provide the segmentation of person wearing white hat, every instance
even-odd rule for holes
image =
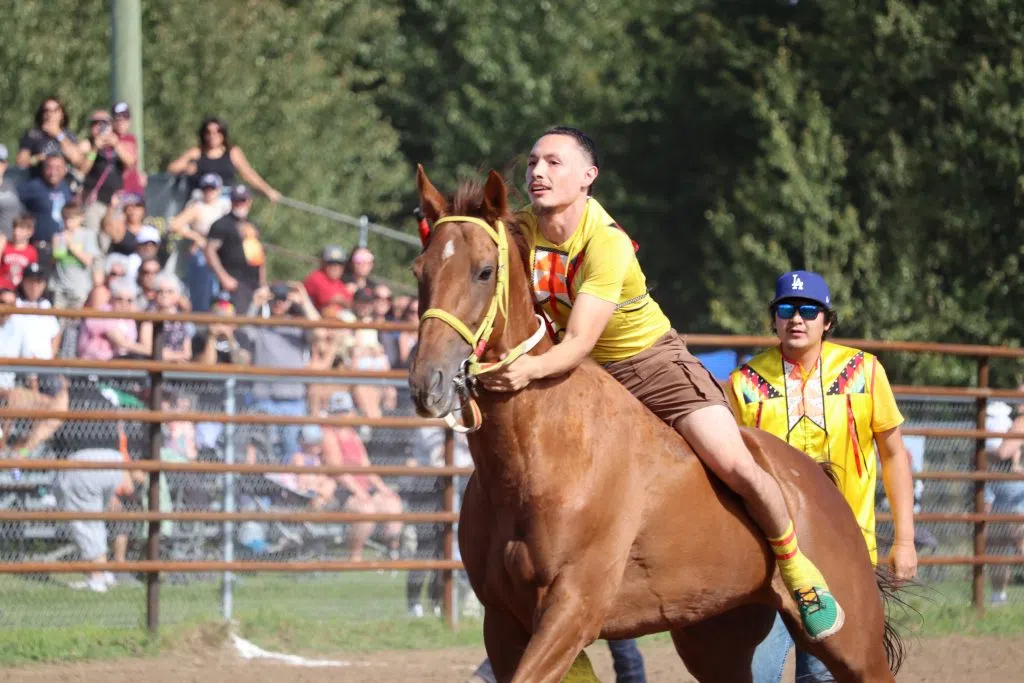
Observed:
[[[998,480],[985,483],[986,513],[1024,515],[1024,481]],[[1022,462],[1023,439],[997,438],[986,439],[985,445],[993,471],[1019,474],[1024,473]],[[1024,406],[1011,407],[1007,402],[990,402],[986,412],[986,432],[1024,432]],[[1014,524],[989,530],[986,554],[1024,554],[1024,524]],[[1005,605],[1008,599],[1007,592],[1011,570],[1008,565],[990,566],[991,594],[991,606],[998,607]],[[1017,389],[1024,390],[1024,383]]]
[[[231,201],[221,193],[222,179],[216,173],[208,173],[199,178],[199,197],[189,201],[181,212],[170,221],[168,233],[179,240],[171,258],[177,257],[175,271],[187,284],[195,311],[208,311],[212,302],[216,283],[215,276],[208,263],[204,252],[212,225],[231,211]]]

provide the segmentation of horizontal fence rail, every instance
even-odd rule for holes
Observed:
[[[957,344],[834,338],[832,342],[871,352],[888,352],[925,353],[941,355],[968,357],[979,359],[992,358],[1024,358],[1024,348],[983,345]],[[687,346],[699,348],[715,348],[742,349],[765,348],[778,345],[778,337],[743,335],[684,334]]]
[[[266,521],[314,522],[331,523],[386,522],[428,523],[433,522],[458,522],[458,513],[419,513],[369,514],[338,512],[262,512],[258,511],[241,513],[210,512],[107,512],[66,511],[0,511],[0,521],[64,521],[81,520],[137,522],[141,521]],[[961,513],[918,513],[914,517],[917,522],[938,522],[971,523],[980,521],[993,523],[1024,524],[1024,515],[991,513],[987,514]],[[879,513],[877,521],[888,522],[894,521],[890,513]]]
[[[434,560],[354,561],[338,560],[282,562],[268,561],[212,561],[197,560],[180,562],[166,561],[143,561],[109,562],[102,565],[102,569],[113,572],[135,572],[153,574],[164,572],[331,572],[357,571],[425,571],[438,570],[449,571],[462,569],[461,562],[453,560]],[[56,573],[83,573],[95,571],[98,564],[91,562],[73,561],[75,562],[51,563],[29,562],[3,564],[0,573],[17,574]]]
[[[46,359],[0,358],[0,366],[32,367],[59,370],[71,369],[94,370],[97,374],[112,371],[129,371],[155,373],[221,376],[226,375],[244,375],[250,377],[324,378],[326,372],[327,377],[359,380],[384,379],[408,381],[408,372],[400,370],[382,371],[369,371],[349,369],[339,369],[328,371],[305,368],[280,368],[246,365],[209,365],[197,363],[179,363],[145,360],[116,360],[104,361],[73,359]]]
[[[388,428],[411,429],[426,427],[443,427],[443,421],[401,417],[317,417],[259,414],[235,415],[189,411],[176,411],[171,413],[155,410],[87,410],[83,411],[36,409],[5,409],[0,410],[0,418],[36,420],[68,420],[102,422],[119,421],[159,424],[166,422],[171,415],[175,421],[254,425],[301,425],[350,427],[365,426]]]
[[[352,474],[357,475],[443,477],[472,474],[474,468],[449,466],[439,467],[415,466],[301,466],[282,463],[251,464],[243,463],[186,462],[149,461],[145,460],[125,461],[29,460],[5,459],[0,461],[0,469],[45,470],[135,470],[147,472],[180,472],[257,474],[276,473],[304,473],[334,475]]]
[[[291,512],[257,511],[237,513],[201,511],[153,512],[146,511],[132,512],[41,511],[0,511],[0,521],[68,521],[79,520],[119,522],[148,522],[152,521],[193,522],[201,521],[222,522],[234,521],[241,522],[250,521],[328,523],[391,522],[416,523],[458,522],[458,513],[445,512],[435,513],[376,513],[322,512]]]
[[[444,423],[440,420],[431,420],[420,418],[382,417],[349,417],[337,418],[254,414],[246,415],[234,415],[189,411],[174,411],[173,416],[178,421],[262,425],[368,426],[400,428],[442,427]],[[2,409],[0,417],[36,420],[53,420],[107,421],[118,420],[157,423],[166,422],[168,414],[161,411],[125,410],[70,411],[35,409]],[[903,430],[904,435],[954,439],[1024,438],[1024,432],[1003,432],[980,429],[934,428],[910,428]]]

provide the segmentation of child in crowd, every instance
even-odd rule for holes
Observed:
[[[95,235],[83,229],[84,212],[80,204],[73,203],[63,206],[64,230],[54,235],[52,247],[53,268],[50,283],[54,306],[58,308],[71,309],[81,308],[93,286],[102,283],[102,258]]]
[[[35,230],[35,218],[29,214],[22,214],[14,219],[12,229],[12,236],[10,242],[0,236],[4,243],[0,255],[0,278],[7,278],[16,286],[20,284],[24,271],[30,264],[39,262],[39,256],[37,250],[30,242]]]

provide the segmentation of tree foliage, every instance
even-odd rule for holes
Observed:
[[[1024,182],[1024,9],[1011,0],[858,3],[852,0],[790,1],[639,0],[621,5],[588,0],[505,3],[463,0],[274,0],[267,2],[213,3],[185,0],[172,3],[143,2],[146,127],[149,167],[159,168],[190,145],[204,113],[222,114],[257,169],[289,196],[413,229],[407,213],[414,200],[412,168],[420,161],[443,186],[489,167],[507,169],[518,187],[523,169],[515,164],[543,128],[565,122],[592,132],[603,156],[596,194],[641,245],[640,257],[658,298],[680,329],[763,332],[773,280],[784,270],[798,266],[820,270],[832,284],[846,336],[1016,344],[1024,329],[1018,301],[1023,286],[1021,204]],[[8,38],[0,47],[0,84],[7,96],[0,112],[0,138],[12,147],[42,97],[56,90],[68,101],[80,131],[89,107],[109,104],[109,27],[106,1],[14,3],[5,15]],[[352,244],[355,233],[263,205],[260,211],[271,241],[311,255],[326,240]],[[968,366],[925,360],[898,366],[907,376],[962,381]],[[380,244],[382,267],[401,272],[411,256],[408,249]]]

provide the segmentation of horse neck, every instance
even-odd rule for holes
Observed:
[[[484,415],[481,429],[470,437],[471,450],[481,485],[495,504],[515,506],[532,484],[531,470],[538,464],[533,459],[542,456],[530,448],[531,439],[519,434],[523,429],[533,430],[536,425],[523,422],[525,416],[536,415],[536,402],[545,400],[544,396],[534,391],[509,393],[482,391],[476,397]],[[486,362],[495,362],[506,352],[530,338],[537,330],[538,323],[524,260],[518,248],[513,243],[509,258],[509,299],[506,319],[497,321],[493,343],[489,346],[482,359]],[[538,344],[529,352],[534,356],[552,348],[552,342],[546,332]],[[533,418],[526,417],[526,422],[533,423]]]
[[[522,253],[515,242],[514,238],[510,236],[509,263],[509,282],[508,309],[503,319],[497,320],[492,341],[482,359],[486,362],[496,362],[504,354],[530,338],[536,331],[539,323],[536,316],[534,300]],[[531,350],[531,354],[536,355],[550,349],[553,344],[546,333],[539,343]]]

